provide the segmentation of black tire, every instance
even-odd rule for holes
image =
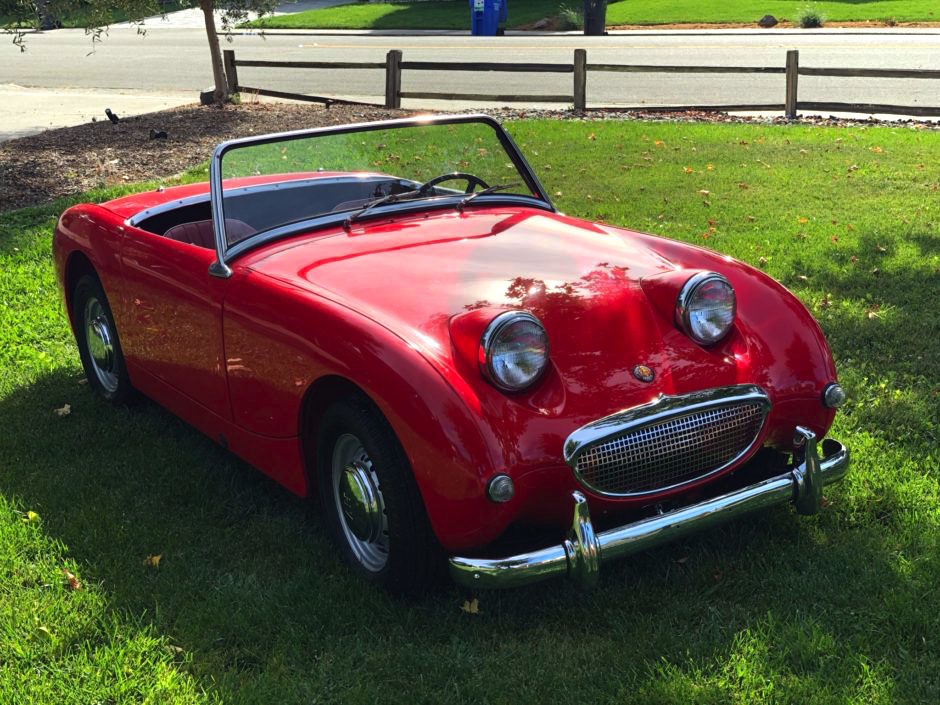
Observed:
[[[321,419],[317,435],[317,483],[321,504],[331,538],[347,564],[364,579],[393,593],[407,595],[420,594],[436,583],[444,572],[444,557],[432,529],[410,465],[393,431],[379,410],[366,398],[356,396],[336,402],[327,409]],[[341,443],[347,443],[350,436],[360,440],[362,448],[367,455],[372,479],[376,481],[385,525],[378,542],[386,540],[385,565],[368,565],[356,554],[355,538],[349,538],[349,523],[341,514],[337,485],[334,475],[334,456]]]
[[[101,398],[114,404],[120,404],[128,400],[132,392],[114,319],[107,297],[97,277],[91,274],[80,277],[72,293],[72,319],[74,324],[76,340],[85,374],[89,385]],[[108,335],[108,345],[104,344],[100,337],[95,341],[89,339],[93,334],[85,314],[89,310],[94,312],[93,318],[99,330],[105,330]],[[105,351],[106,361],[97,364],[91,350],[92,345],[97,345],[97,349]]]

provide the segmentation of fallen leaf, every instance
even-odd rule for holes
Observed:
[[[39,626],[37,629],[37,636],[47,641],[54,641],[54,637],[51,631],[48,627],[44,626]]]
[[[706,170],[711,171],[715,170],[714,169],[714,165],[712,164],[707,164],[706,166]]]
[[[885,253],[887,252],[887,248],[879,244],[876,244],[876,250],[880,253]]]
[[[822,310],[828,309],[831,305],[831,301],[827,293],[819,302],[818,307]]]
[[[34,511],[31,510],[26,512],[26,514],[23,520],[25,523],[32,524],[38,524],[41,520],[40,515]]]
[[[747,190],[750,186],[745,182],[740,182],[739,184],[738,182],[738,187],[743,190]]]
[[[82,378],[78,380],[78,384],[80,385],[84,385],[87,384],[87,378]]]
[[[871,274],[877,277],[878,276],[880,275],[880,269],[877,267],[876,267],[871,270]]]
[[[858,257],[854,255],[853,255],[849,257],[851,263],[853,263],[853,264],[858,262]]]
[[[563,195],[562,191],[556,191],[555,194],[556,197],[560,197]]]
[[[800,224],[807,224],[809,219],[806,217],[800,217],[799,216],[798,221]]]
[[[676,563],[682,565],[680,564],[684,564],[689,560],[689,556],[683,556],[675,560]]]
[[[693,173],[693,169],[691,167],[687,166],[683,168],[684,172],[684,173],[689,174]]]
[[[698,192],[698,193],[704,196],[706,196],[710,195],[710,191],[703,189]]]
[[[595,133],[590,133],[587,138],[588,140],[592,141],[596,141],[596,137]]]
[[[71,408],[69,404],[64,404],[62,407],[54,409],[54,412],[57,416],[62,417],[69,415],[71,412]]]
[[[481,614],[479,607],[479,601],[476,597],[469,601],[464,601],[463,605],[461,606],[461,610],[469,614],[475,614],[473,615]]]
[[[871,151],[878,154],[883,153],[884,150],[879,146],[877,146],[870,148],[870,152]]]
[[[798,275],[797,278],[801,281],[806,282],[808,281],[808,277],[805,275]]]
[[[81,589],[81,584],[75,575],[66,569],[63,569],[63,573],[66,580],[68,586],[70,590],[76,591]]]
[[[748,215],[750,216],[746,216],[746,220],[749,222],[753,222],[755,221],[755,217]]]
[[[663,140],[655,140],[654,143],[657,146],[664,146],[665,144]]]
[[[767,258],[763,256],[761,256],[758,261],[761,266],[765,266],[768,262]]]
[[[160,564],[162,558],[162,554],[150,554],[144,559],[143,564],[150,567],[158,568]]]

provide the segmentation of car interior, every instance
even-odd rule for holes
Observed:
[[[229,247],[259,232],[333,212],[349,211],[364,207],[371,200],[395,193],[411,190],[416,186],[416,182],[383,175],[349,175],[284,181],[227,189],[224,194],[225,229]],[[136,227],[173,240],[209,249],[215,249],[209,194],[195,200],[187,199],[175,207],[154,209],[159,211],[135,223]]]

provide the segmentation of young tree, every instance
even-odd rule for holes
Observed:
[[[91,35],[93,41],[100,40],[106,28],[117,15],[137,24],[147,17],[164,13],[172,3],[172,9],[197,8],[203,12],[212,68],[215,102],[222,102],[227,99],[228,93],[216,21],[218,12],[224,34],[249,17],[249,13],[263,15],[271,12],[277,6],[277,0],[86,0],[0,0],[0,16],[5,23],[2,29],[12,35],[13,43],[22,50],[26,49],[24,30],[34,25],[39,20],[43,26],[52,26],[56,21],[71,20],[72,25],[82,27]]]

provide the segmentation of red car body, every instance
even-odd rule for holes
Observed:
[[[571,432],[593,420],[667,396],[732,385],[757,385],[769,396],[772,409],[751,451],[718,474],[639,497],[613,497],[584,492],[594,515],[614,515],[684,498],[737,469],[764,446],[792,453],[795,427],[805,426],[821,439],[828,431],[836,411],[820,402],[825,388],[837,379],[832,357],[818,325],[798,299],[766,274],[728,257],[683,243],[521,205],[480,204],[461,210],[429,209],[297,233],[254,248],[232,261],[229,278],[206,276],[217,252],[166,238],[130,224],[133,217],[144,210],[208,192],[207,183],[143,192],[97,205],[78,205],[65,212],[56,226],[53,249],[56,269],[67,300],[78,276],[93,270],[108,295],[132,385],[298,495],[311,493],[309,423],[342,386],[355,385],[378,406],[397,436],[412,468],[436,538],[447,552],[483,549],[515,523],[563,527],[570,524],[572,491],[584,489],[563,459],[563,445]],[[544,325],[552,344],[550,369],[531,389],[506,395],[482,378],[477,362],[481,334],[496,314],[513,308],[533,312]],[[713,347],[700,346],[675,326],[675,301],[682,284],[697,271],[719,271],[734,287],[738,305],[733,331]],[[516,488],[511,501],[496,504],[485,496],[487,483],[495,474],[509,474]],[[653,381],[642,381],[632,373],[637,364],[652,368]]]

